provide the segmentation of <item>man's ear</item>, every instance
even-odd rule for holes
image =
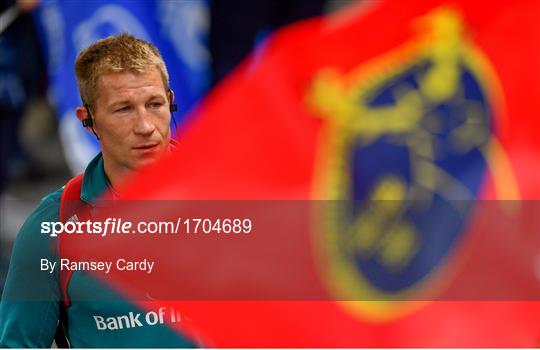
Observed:
[[[174,103],[174,92],[173,90],[169,88],[168,90],[169,108],[170,112],[177,112],[178,108],[176,103]]]
[[[76,113],[77,117],[81,122],[86,119],[89,115],[88,116],[88,112],[85,107],[81,106],[80,106],[76,108]]]
[[[98,140],[100,139],[95,129],[96,127],[87,107],[85,106],[80,106],[76,108],[76,113],[77,117],[81,122],[85,128],[95,136]]]

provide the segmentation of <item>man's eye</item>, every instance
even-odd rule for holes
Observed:
[[[154,102],[150,103],[150,108],[156,109],[160,108],[163,104],[164,103],[158,102]]]
[[[129,111],[130,107],[128,106],[123,107],[119,108],[114,111],[116,113],[126,112]]]

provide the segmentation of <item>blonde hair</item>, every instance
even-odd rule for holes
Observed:
[[[75,72],[79,90],[83,103],[88,105],[90,108],[94,108],[98,96],[97,85],[99,77],[103,74],[108,73],[126,72],[137,73],[144,73],[155,67],[160,72],[166,91],[169,87],[169,76],[164,62],[157,48],[150,43],[125,33],[115,36],[111,36],[97,41],[79,53],[75,63]]]

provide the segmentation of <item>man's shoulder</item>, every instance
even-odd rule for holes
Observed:
[[[52,205],[54,204],[59,205],[62,194],[65,187],[66,186],[62,186],[62,187],[48,194],[41,199],[40,206],[43,205]]]
[[[59,215],[59,210],[60,202],[63,190],[64,190],[64,185],[62,187],[53,192],[50,193],[43,197],[37,207],[31,215],[32,216],[43,217],[47,217],[56,216],[57,219]]]
[[[52,222],[59,221],[59,212],[61,197],[65,186],[62,187],[48,194],[42,198],[38,205],[30,215],[29,215],[21,229],[21,233],[26,230],[35,231],[35,228],[41,225],[41,223],[45,221]]]

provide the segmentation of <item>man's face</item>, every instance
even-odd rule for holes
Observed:
[[[119,171],[134,170],[152,163],[166,152],[169,146],[170,136],[170,118],[169,103],[166,91],[158,69],[154,68],[145,73],[138,74],[130,73],[108,73],[100,76],[97,83],[98,95],[94,110],[94,127],[100,138],[101,146],[104,159],[108,168]]]

